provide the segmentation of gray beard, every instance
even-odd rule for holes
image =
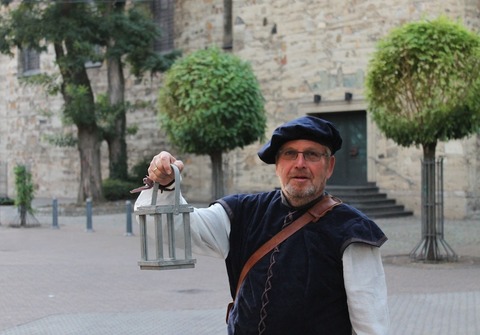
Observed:
[[[301,189],[294,188],[287,184],[284,188],[284,193],[290,203],[295,206],[300,206],[308,203],[317,197],[315,187],[311,185],[305,188]]]

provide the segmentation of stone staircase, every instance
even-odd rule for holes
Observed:
[[[365,185],[341,186],[327,184],[326,191],[332,195],[338,197],[344,202],[358,209],[373,219],[395,217],[409,216],[413,215],[413,212],[405,210],[404,206],[397,204],[395,199],[389,199],[385,193],[381,193],[375,183],[369,183]]]

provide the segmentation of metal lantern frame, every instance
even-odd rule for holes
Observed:
[[[151,205],[138,207],[134,214],[138,215],[139,221],[141,255],[141,259],[138,263],[141,270],[160,270],[175,269],[194,268],[196,261],[192,256],[190,221],[190,214],[195,209],[187,204],[180,204],[180,182],[181,184],[180,172],[177,166],[170,164],[175,175],[174,194],[174,205],[156,205],[159,184],[155,183],[153,187]],[[181,214],[183,220],[184,246],[184,258],[179,258],[176,253],[174,217]],[[155,258],[149,259],[149,248],[147,232],[147,216],[153,216],[153,226],[155,233]],[[164,233],[167,232],[168,249],[164,245]],[[166,257],[164,248],[168,250],[168,257]],[[166,224],[166,230],[163,229]],[[166,221],[162,219],[166,217]]]

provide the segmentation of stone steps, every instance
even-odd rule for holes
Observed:
[[[413,215],[413,211],[407,211],[403,205],[397,204],[395,199],[388,198],[387,194],[381,193],[375,183],[369,183],[365,185],[354,186],[332,185],[327,185],[326,190],[329,193],[339,198],[344,202],[358,209],[373,219],[377,218],[400,217]]]

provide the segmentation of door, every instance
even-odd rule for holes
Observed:
[[[335,154],[336,159],[336,163],[333,175],[328,182],[329,185],[365,185],[367,182],[367,168],[366,117],[366,111],[355,111],[351,112],[321,113],[314,115],[331,122],[336,126],[343,140],[342,148]]]

